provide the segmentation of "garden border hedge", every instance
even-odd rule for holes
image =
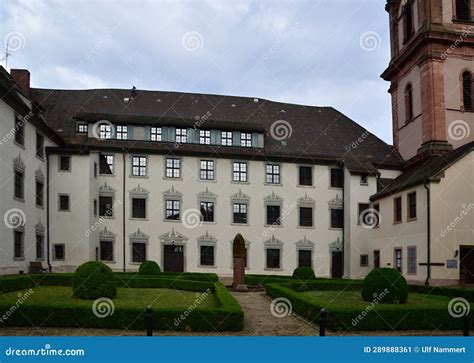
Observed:
[[[448,309],[432,308],[424,306],[419,308],[404,304],[390,305],[380,304],[376,306],[377,314],[366,314],[362,319],[358,319],[357,324],[353,324],[354,319],[358,317],[365,311],[358,308],[329,308],[327,316],[327,327],[334,331],[351,329],[352,330],[391,330],[395,326],[400,330],[429,330],[433,329],[450,330],[461,330],[463,326],[463,319],[455,319],[449,315]],[[292,283],[284,284],[265,284],[266,293],[272,298],[285,297],[291,302],[293,310],[312,322],[319,323],[319,316],[321,308],[326,308],[325,304],[294,290],[299,287]],[[471,329],[474,328],[474,319],[471,319],[470,324]],[[384,318],[382,320],[378,314],[380,314]]]

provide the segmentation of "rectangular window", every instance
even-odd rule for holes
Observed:
[[[93,202],[93,210],[94,216],[97,216],[98,210],[98,206],[97,199],[94,199]]]
[[[199,143],[202,144],[209,145],[211,141],[211,131],[209,130],[199,130]]]
[[[24,258],[24,235],[23,231],[14,231],[14,258],[19,259]]]
[[[36,155],[42,159],[44,156],[44,138],[42,134],[36,133]]]
[[[59,157],[59,170],[69,172],[71,169],[71,157],[66,155],[62,155],[60,156]]]
[[[166,161],[166,178],[180,178],[181,176],[181,170],[180,172],[181,166],[181,160],[177,158],[167,158]]]
[[[203,180],[214,180],[214,161],[212,160],[201,160],[200,163],[200,179]]]
[[[280,206],[271,205],[267,205],[266,207],[267,211],[267,217],[266,224],[269,225],[281,225],[280,210]]]
[[[470,0],[456,0],[456,19],[462,21],[469,21],[471,18],[471,5]]]
[[[97,178],[98,174],[98,166],[97,162],[94,161],[93,169],[94,177],[95,178]]]
[[[398,223],[402,222],[402,198],[400,197],[396,197],[398,198],[394,198],[394,223]]]
[[[233,181],[236,182],[247,182],[247,163],[245,162],[233,162]]]
[[[241,132],[241,147],[252,147],[252,137],[251,133],[249,133]]]
[[[105,241],[101,240],[100,243],[100,260],[103,261],[114,261],[114,245],[113,241]]]
[[[24,146],[25,136],[24,138],[25,126],[24,120],[19,117],[16,117],[15,122],[15,142],[22,146]]]
[[[417,254],[416,247],[408,247],[407,250],[407,273],[410,274],[416,274],[417,272]]]
[[[15,198],[23,200],[24,198],[24,175],[22,172],[16,171],[14,173],[14,196]]]
[[[376,228],[380,227],[381,216],[380,215],[380,205],[378,203],[373,205],[374,212],[375,216],[374,214],[375,219],[374,228]]]
[[[343,170],[339,168],[331,168],[330,171],[331,176],[330,179],[330,184],[332,188],[342,188],[343,186]]]
[[[298,267],[312,267],[312,251],[310,250],[299,250],[298,253]]]
[[[233,223],[240,224],[247,224],[247,204],[238,203],[234,203],[233,206]]]
[[[65,260],[65,245],[63,244],[57,244],[53,245],[53,260]]]
[[[141,243],[136,242],[132,243],[132,262],[136,263],[140,263],[146,260],[147,256],[146,255],[147,248],[146,247],[146,243]]]
[[[150,134],[151,141],[162,141],[162,128],[160,127],[151,127]]]
[[[180,218],[180,201],[176,200],[166,200],[166,219],[169,220],[179,220]]]
[[[226,146],[232,146],[233,144],[233,133],[229,131],[222,131],[221,134],[221,145]]]
[[[281,268],[280,259],[280,249],[276,249],[268,248],[266,250],[266,268],[271,269],[279,269]]]
[[[82,123],[78,123],[77,128],[77,132],[79,133],[83,133],[87,134],[88,132],[88,124]]]
[[[360,185],[368,185],[368,174],[362,174],[360,177]]]
[[[36,259],[40,260],[44,259],[44,236],[42,235],[38,235],[37,233],[36,238]]]
[[[417,218],[417,209],[416,196],[416,192],[412,192],[407,195],[408,215],[408,220],[413,220]]]
[[[113,175],[114,173],[114,155],[110,154],[100,154],[99,161],[99,170],[100,174],[105,175]]]
[[[300,207],[299,210],[299,225],[305,227],[312,227],[313,225],[313,208],[311,207]]]
[[[380,266],[380,251],[378,250],[374,250],[373,253],[373,260],[374,268],[379,268]]]
[[[60,194],[59,197],[59,211],[70,211],[70,200],[69,195]]]
[[[360,257],[360,266],[363,267],[367,267],[369,264],[369,259],[367,254],[361,254]]]
[[[176,128],[176,136],[175,141],[180,144],[181,143],[186,143],[187,141],[187,129],[183,128]]]
[[[212,202],[200,202],[200,206],[201,218],[203,222],[214,222],[214,203]]]
[[[299,166],[299,185],[304,186],[312,186],[312,167],[310,166]]]
[[[99,125],[99,138],[102,139],[110,139],[112,138],[113,130],[113,126],[109,124],[105,123]]]
[[[99,216],[109,217],[113,217],[113,197],[109,196],[99,196]]]
[[[142,177],[147,176],[147,157],[143,156],[133,156],[132,159],[132,176],[138,176]]]
[[[343,228],[343,219],[344,221],[343,214],[343,210],[341,209],[331,209],[330,213],[331,219],[331,228]]]
[[[214,246],[200,246],[200,265],[203,266],[214,266]]]
[[[44,187],[42,182],[36,181],[36,199],[36,206],[41,207],[43,207],[44,201]]]
[[[402,273],[402,249],[400,248],[396,248],[394,251],[395,266],[396,270]]]
[[[358,206],[358,224],[367,225],[369,224],[370,220],[369,216],[365,215],[367,214],[370,207],[370,205],[366,203],[359,203]]]
[[[278,164],[267,164],[266,167],[266,183],[271,184],[280,184],[280,165]]]
[[[121,140],[127,140],[128,138],[128,126],[121,125],[117,125],[116,128],[116,139]]]
[[[145,219],[146,217],[146,199],[144,198],[132,198],[132,218],[136,218]]]

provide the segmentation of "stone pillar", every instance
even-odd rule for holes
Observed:
[[[245,261],[246,255],[245,248],[245,240],[241,234],[237,234],[234,239],[233,244],[233,282],[232,287],[236,289],[243,289],[245,282]]]

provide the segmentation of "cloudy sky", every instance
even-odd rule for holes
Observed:
[[[388,16],[384,9],[385,0],[238,1],[230,0],[191,1],[77,1],[2,0],[0,4],[0,37],[3,41],[2,53],[9,42],[11,53],[7,68],[26,68],[31,71],[33,87],[56,88],[131,88],[133,84],[139,89],[151,89],[258,97],[278,101],[323,106],[333,106],[391,144],[390,98],[387,92],[389,84],[378,77],[389,62]]]

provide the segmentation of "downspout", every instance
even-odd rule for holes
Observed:
[[[345,275],[345,211],[345,181],[344,174],[345,176],[344,168],[345,166],[343,162],[342,166],[343,174],[343,178],[342,199],[343,217],[342,238],[342,279]]]
[[[50,195],[49,186],[50,173],[49,168],[49,157],[50,155],[48,151],[46,153],[46,233],[47,255],[47,260],[48,270],[50,274],[52,272],[52,268],[50,258],[50,232],[49,234],[50,226],[50,220],[49,199]]]
[[[123,272],[126,272],[126,229],[125,214],[126,210],[125,203],[125,198],[126,192],[125,194],[126,182],[126,161],[125,150],[123,147],[122,151],[123,159],[123,178],[122,199],[122,203],[123,223],[122,227],[123,243]]]
[[[430,281],[431,277],[431,220],[430,199],[430,195],[429,180],[425,178],[424,183],[424,188],[426,189],[427,203],[427,276],[425,282],[425,286],[429,286]]]

